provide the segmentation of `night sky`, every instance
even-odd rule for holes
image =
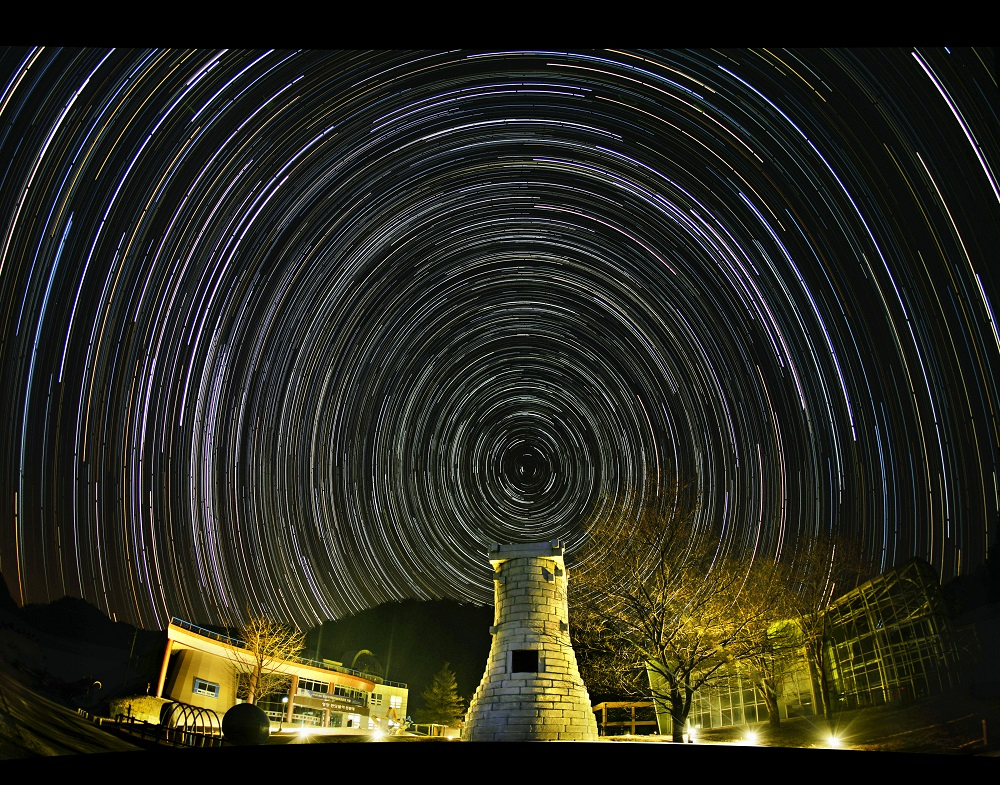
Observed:
[[[305,628],[402,598],[493,602],[488,544],[561,539],[571,561],[593,517],[642,505],[643,488],[693,482],[701,502],[697,526],[722,532],[719,549],[752,559],[793,557],[804,535],[834,531],[858,540],[883,569],[915,555],[932,562],[943,582],[976,569],[998,537],[1000,109],[993,50],[929,48],[509,51],[381,51],[0,48],[0,423],[0,571],[21,604],[80,596],[121,622],[161,629],[170,618],[233,626],[248,608]]]

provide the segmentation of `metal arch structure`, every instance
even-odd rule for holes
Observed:
[[[381,678],[384,676],[384,666],[377,656],[371,651],[367,649],[361,649],[356,652],[351,663],[351,669],[377,676]]]
[[[222,735],[222,726],[220,718],[214,710],[175,701],[164,705],[161,717],[160,724],[165,728],[178,728],[188,731],[195,731],[212,735]]]

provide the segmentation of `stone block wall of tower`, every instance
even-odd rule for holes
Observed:
[[[491,630],[493,640],[484,676],[471,701],[466,717],[464,738],[471,741],[590,740],[597,739],[596,718],[580,674],[569,634],[567,593],[568,577],[563,558],[564,547],[556,542],[496,546],[488,555],[494,570],[495,592],[495,622]]]

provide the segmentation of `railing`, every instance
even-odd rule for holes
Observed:
[[[657,732],[658,725],[654,711],[654,704],[649,701],[606,702],[601,703],[594,707],[596,720],[600,735],[609,736],[626,734],[635,735],[642,735]],[[637,719],[637,709],[640,714]]]
[[[198,730],[193,730],[182,727],[167,727],[126,715],[118,714],[114,720],[116,728],[128,735],[144,741],[176,747],[223,747],[223,737],[217,734]]]
[[[345,667],[332,665],[326,662],[296,656],[287,658],[289,662],[294,662],[323,670],[343,673],[356,676],[380,684],[406,689],[408,684],[386,680],[379,676]],[[173,616],[170,623],[195,633],[237,648],[248,649],[247,645],[244,641],[203,628]]]

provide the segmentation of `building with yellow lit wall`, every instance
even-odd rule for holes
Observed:
[[[392,732],[398,729],[407,715],[408,689],[405,684],[385,681],[381,677],[348,668],[329,660],[317,661],[298,658],[283,663],[279,670],[289,676],[288,693],[267,696],[256,702],[278,728],[306,728],[330,732],[361,733],[377,730]],[[214,711],[221,717],[237,702],[233,660],[250,657],[239,641],[174,618],[167,628],[167,642],[162,661],[156,694],[160,697]]]

